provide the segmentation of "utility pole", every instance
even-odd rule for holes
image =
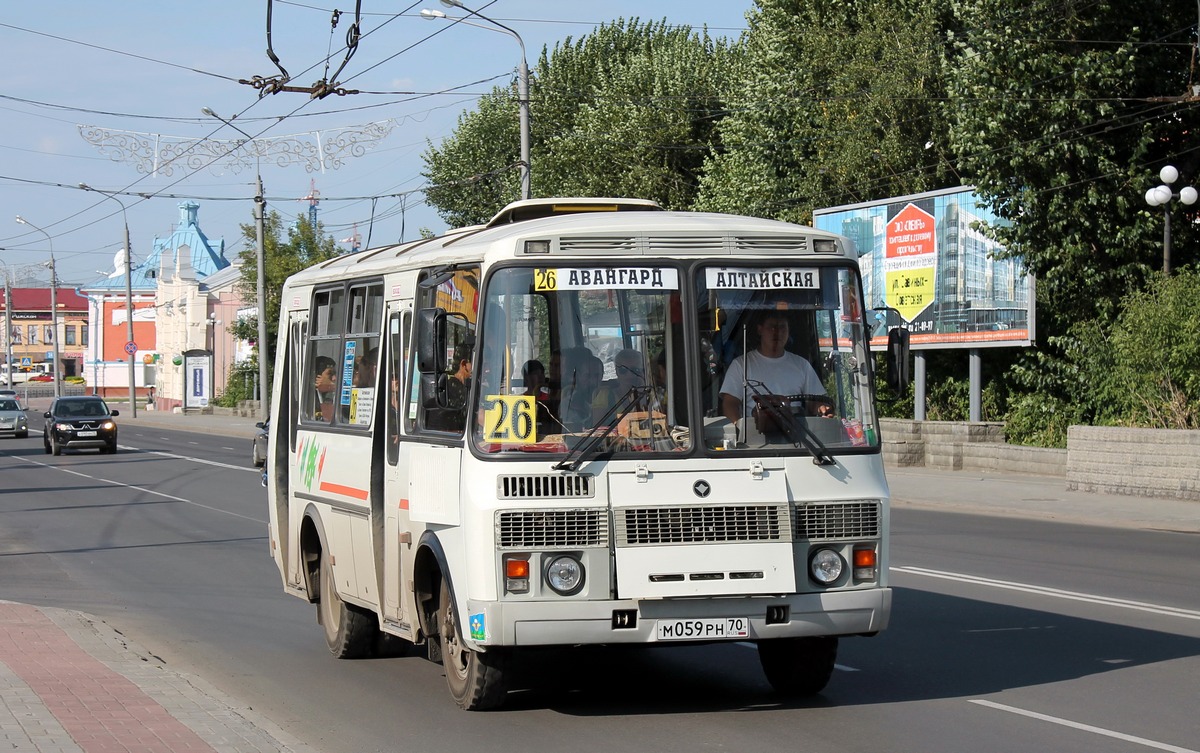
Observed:
[[[129,229],[125,204],[111,194],[91,187],[84,183],[80,183],[79,187],[84,190],[94,191],[107,198],[114,200],[121,206],[124,225],[125,273],[125,291],[127,326],[127,343],[135,343],[134,334],[133,318],[134,314],[132,292],[132,253]],[[130,405],[133,417],[137,418],[137,410],[135,370],[135,359],[136,351],[128,353],[128,376]]]
[[[12,310],[12,299],[11,282],[7,265],[5,265],[5,330],[7,377],[7,385],[10,390],[13,386],[12,375],[13,370],[12,347],[12,328],[11,324]]]
[[[51,236],[43,229],[31,223],[18,214],[15,222],[31,227],[46,236],[50,250],[50,260],[48,266],[51,276],[51,327],[53,350],[52,372],[54,377],[54,397],[61,397],[61,373],[58,325],[57,294],[57,284],[56,269]]]
[[[265,292],[265,265],[264,224],[265,202],[261,172],[261,159],[255,138],[230,121],[217,114],[210,108],[204,107],[200,112],[218,120],[242,134],[253,145],[256,159],[256,190],[254,215],[256,223],[256,257],[257,277],[256,294],[258,342],[259,419],[266,421],[268,410],[269,387],[267,373],[267,334]]]

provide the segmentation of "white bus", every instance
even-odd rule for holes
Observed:
[[[484,225],[332,259],[292,276],[283,287],[266,472],[272,553],[287,591],[314,604],[330,651],[342,659],[370,655],[384,635],[425,647],[430,659],[443,663],[451,695],[464,710],[502,704],[510,674],[525,647],[753,641],[768,681],[781,693],[816,694],[831,678],[839,637],[875,634],[888,625],[889,494],[883,468],[861,283],[852,243],[844,237],[788,223],[736,216],[663,211],[653,202],[622,199],[558,199],[515,202]],[[762,406],[758,414],[732,421],[722,413],[722,383],[733,359],[755,348],[755,321],[768,310],[791,325],[787,349],[809,361],[824,388],[808,394],[772,396],[753,371],[726,392]],[[902,362],[906,344],[888,356]]]

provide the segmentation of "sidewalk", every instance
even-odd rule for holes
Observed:
[[[100,620],[78,612],[0,601],[0,749],[21,753],[200,752],[241,753],[283,752],[312,753],[305,744],[288,740],[284,732],[198,678],[180,674]],[[1069,491],[1063,478],[930,470],[923,468],[888,468],[894,508],[930,509],[1055,520],[1066,522],[1200,534],[1200,503]],[[225,415],[182,414],[139,409],[136,419],[118,403],[121,425],[164,428],[241,437],[253,437],[258,419]]]
[[[0,601],[0,749],[22,753],[255,753],[277,752],[312,753],[308,745],[284,741],[286,734],[248,708],[240,706],[198,678],[179,674],[102,622],[78,612]]]

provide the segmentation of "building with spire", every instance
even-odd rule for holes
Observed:
[[[203,407],[223,388],[231,357],[245,350],[226,332],[237,311],[245,307],[236,290],[239,274],[225,254],[225,240],[208,238],[199,226],[197,202],[187,201],[179,204],[179,223],[167,238],[154,238],[151,254],[142,262],[134,261],[130,281],[133,315],[133,340],[136,345],[134,379],[138,395],[154,395],[156,409]],[[89,298],[93,333],[84,368],[99,394],[117,397],[128,394],[128,310],[123,253],[117,253],[112,274],[80,290]],[[206,353],[207,364],[185,395],[188,358],[197,358]],[[222,369],[213,355],[224,351],[226,368]]]

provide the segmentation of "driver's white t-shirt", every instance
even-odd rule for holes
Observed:
[[[753,397],[755,390],[742,384],[745,376],[761,392],[779,395],[812,394],[827,394],[812,366],[805,358],[786,350],[780,358],[770,358],[756,350],[747,354],[749,369],[745,371],[743,357],[735,358],[726,372],[720,391],[741,400],[743,415],[749,416],[754,405]]]

